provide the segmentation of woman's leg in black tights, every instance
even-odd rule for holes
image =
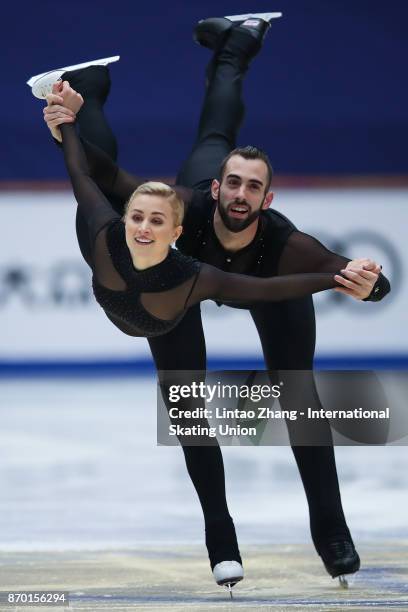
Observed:
[[[269,370],[312,370],[315,344],[315,322],[313,304],[311,297],[282,303],[260,305],[250,311],[257,327],[262,344],[266,365]],[[311,534],[317,551],[324,540],[334,535],[350,536],[346,523],[342,506],[333,446],[291,446],[301,476],[309,507]],[[307,394],[314,409],[322,408],[311,374]],[[319,431],[319,435],[325,437],[330,444],[331,437],[330,426],[326,420],[320,427],[328,431]]]
[[[220,447],[211,439],[212,446],[182,446],[188,472],[199,497],[204,516],[206,532],[206,542],[212,567],[223,560],[236,560],[241,563],[233,522],[229,514],[226,498],[223,460]],[[173,383],[172,379],[178,371],[193,372],[194,380],[204,379],[206,366],[206,349],[199,304],[189,309],[185,316],[177,327],[169,333],[159,337],[149,339],[149,343],[162,386],[163,400],[167,397],[166,389]],[[192,409],[191,400],[177,402],[181,409]]]
[[[87,68],[69,72],[62,76],[64,80],[69,80],[71,86],[82,95],[84,99],[84,103],[77,116],[77,123],[79,126],[81,136],[101,149],[115,161],[117,160],[117,144],[115,136],[105,116],[103,108],[109,94],[111,85],[109,70],[106,66],[91,66]]]

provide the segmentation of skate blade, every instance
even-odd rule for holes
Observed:
[[[85,62],[79,64],[66,67],[58,68],[39,74],[33,76],[26,82],[31,88],[36,81],[45,76],[54,72],[61,71],[63,72],[75,70],[88,67],[94,65],[102,65],[104,66],[110,63],[116,62],[120,59],[120,55],[104,58],[96,60]]]
[[[231,585],[231,587],[235,586],[238,582],[242,581],[244,577],[243,572],[242,574],[238,573],[240,574],[227,576],[216,581],[219,586],[226,586]]]
[[[347,579],[345,575],[340,575],[339,577],[338,575],[339,583],[339,584],[342,589],[349,589],[349,584]]]
[[[357,578],[357,576],[358,572],[354,572],[356,573],[345,574],[338,576],[339,581],[339,585],[343,588],[348,589],[353,588],[354,585]],[[344,587],[343,583],[345,583]]]
[[[244,21],[248,19],[261,19],[267,22],[270,22],[270,20],[282,17],[282,12],[273,12],[271,13],[258,13],[238,15],[226,16],[225,18],[233,22],[236,21]]]
[[[221,586],[226,586],[228,589],[228,585],[230,585],[232,587],[236,585],[236,584],[244,578],[241,577],[230,577],[232,578],[225,579],[217,582],[218,585]]]

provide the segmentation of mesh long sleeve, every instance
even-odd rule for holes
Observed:
[[[320,272],[336,272],[346,267],[350,260],[329,250],[316,239],[306,234],[299,231],[294,231],[289,237],[281,255],[279,262],[278,271],[279,275],[294,274],[313,271]],[[390,290],[390,284],[388,280],[384,275],[380,274],[378,279],[370,295],[364,301],[380,301]]]
[[[330,251],[316,239],[300,231],[293,231],[289,237],[284,247],[279,262],[278,271],[278,275],[295,274],[312,271],[317,272],[336,272],[346,267],[349,259]]]
[[[87,223],[92,253],[92,267],[100,283],[113,290],[125,290],[126,285],[112,264],[106,241],[106,229],[112,222],[120,221],[120,218],[102,192],[91,177],[86,157],[80,140],[73,125],[65,124],[60,127],[63,139],[63,148],[65,163],[72,183],[74,194],[81,212]]]
[[[73,125],[66,124],[61,126],[61,131],[63,138],[63,149],[65,162],[71,181],[74,193],[79,207],[87,222],[89,229],[92,242],[94,242],[99,231],[108,223],[118,218],[117,213],[113,210],[111,205],[90,175],[90,171],[84,151],[75,129]]]
[[[332,288],[337,286],[333,273],[321,273],[301,274],[267,278],[260,278],[237,274],[226,273],[215,267],[205,264],[201,264],[200,271],[187,281],[168,291],[141,294],[141,301],[145,309],[153,316],[163,320],[171,320],[181,315],[183,311],[197,303],[209,299],[218,300],[224,303],[240,303],[275,302],[298,298]]]
[[[333,273],[313,273],[264,278],[253,277],[240,274],[230,274],[208,265],[203,265],[200,274],[188,300],[188,306],[206,299],[215,299],[223,302],[238,303],[274,302],[298,298],[314,293],[333,288],[337,286]]]

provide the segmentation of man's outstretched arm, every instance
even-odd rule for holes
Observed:
[[[373,301],[379,301],[390,292],[390,284],[387,278],[381,274],[381,266],[372,260],[366,258],[350,260],[329,250],[313,237],[298,231],[294,231],[289,238],[282,253],[279,264],[279,275],[306,272],[335,272],[341,269],[343,276],[336,277],[336,281],[342,286],[334,289],[358,300]]]

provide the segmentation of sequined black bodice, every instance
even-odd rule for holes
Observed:
[[[130,253],[125,241],[125,229],[122,221],[118,220],[110,225],[107,230],[107,245],[114,266],[126,284],[126,289],[122,291],[115,291],[107,288],[100,284],[94,274],[93,279],[93,291],[98,302],[109,316],[131,326],[135,335],[150,337],[164,334],[174,328],[184,315],[185,310],[173,319],[169,320],[160,319],[151,314],[145,309],[140,300],[141,293],[161,293],[173,289],[199,273],[200,263],[192,258],[184,255],[175,249],[170,249],[167,258],[160,263],[147,269],[139,271],[134,268]],[[157,295],[158,300],[166,297]]]

